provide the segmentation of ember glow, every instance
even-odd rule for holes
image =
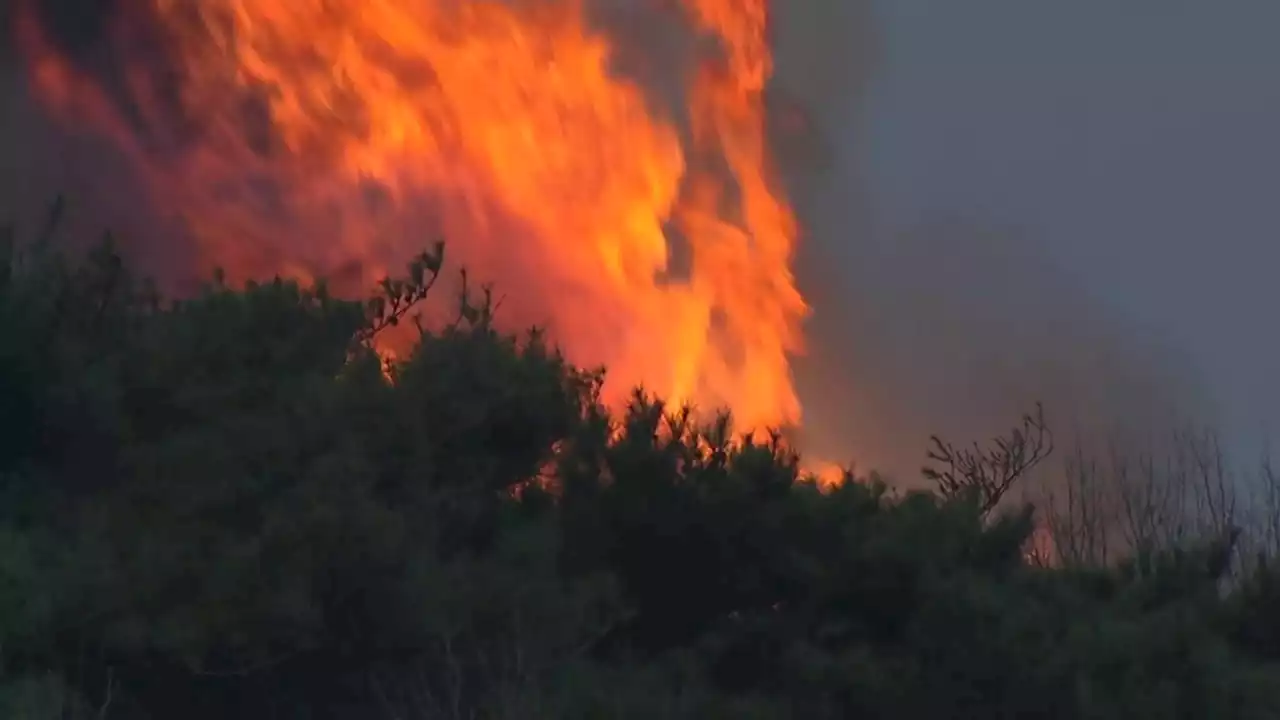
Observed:
[[[768,0],[692,0],[640,8],[685,40],[689,61],[640,56],[673,77],[639,79],[615,68],[620,42],[579,0],[121,0],[105,35],[115,67],[110,82],[57,50],[32,11],[18,27],[36,94],[57,119],[111,138],[134,159],[158,209],[178,215],[194,236],[203,265],[224,267],[233,278],[270,275],[349,277],[367,287],[442,236],[452,264],[493,283],[508,299],[499,317],[544,325],[574,363],[608,367],[607,400],[620,401],[638,383],[676,403],[732,408],[740,427],[796,425],[802,413],[790,376],[789,356],[802,351],[800,325],[807,309],[790,271],[798,228],[771,175],[764,97],[771,73]],[[674,100],[653,89],[679,87]]]

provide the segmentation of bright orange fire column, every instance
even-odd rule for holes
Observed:
[[[114,20],[112,40],[125,69],[126,91],[142,123],[125,124],[94,79],[75,72],[27,27],[37,86],[50,109],[71,113],[127,146],[155,195],[153,204],[179,212],[198,237],[204,258],[238,276],[271,274],[330,275],[352,267],[366,286],[425,246],[438,231],[448,242],[451,259],[516,299],[502,310],[512,323],[543,323],[576,364],[608,366],[607,400],[619,401],[638,383],[676,403],[730,407],[742,428],[799,423],[801,411],[790,374],[789,356],[801,350],[801,322],[807,309],[789,270],[797,234],[790,208],[774,187],[766,138],[764,89],[771,72],[766,0],[683,0],[687,30],[718,39],[722,51],[679,80],[686,87],[688,132],[653,107],[643,88],[610,69],[615,42],[588,24],[582,3],[485,0],[135,0]],[[688,276],[671,279],[667,222],[679,227],[690,247]],[[165,61],[141,55],[142,35],[160,28]],[[693,158],[717,157],[716,171]]]

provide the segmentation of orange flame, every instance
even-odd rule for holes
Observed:
[[[618,38],[592,22],[590,8],[574,0],[132,0],[111,27],[128,113],[106,87],[52,50],[29,17],[22,30],[37,93],[57,114],[111,135],[132,153],[160,208],[171,208],[192,228],[204,260],[237,275],[280,273],[306,277],[354,268],[359,282],[370,284],[440,233],[456,259],[518,301],[512,320],[542,323],[575,363],[609,367],[606,400],[618,401],[637,383],[675,403],[730,407],[742,427],[798,424],[802,412],[790,376],[789,356],[801,351],[800,323],[808,310],[789,269],[798,232],[790,209],[773,184],[766,138],[764,92],[771,74],[768,0],[681,0],[676,26],[689,37],[695,61],[676,72],[684,99],[665,109],[653,90],[616,70]],[[162,59],[142,55],[159,40]],[[681,241],[689,262],[677,262]]]

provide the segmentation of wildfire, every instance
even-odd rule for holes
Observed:
[[[800,325],[807,308],[789,269],[798,231],[789,207],[774,184],[766,135],[764,91],[771,75],[768,0],[682,0],[675,9],[643,8],[685,41],[688,62],[666,62],[674,76],[642,81],[616,69],[621,39],[578,0],[124,0],[107,36],[118,68],[111,83],[77,66],[53,45],[30,13],[19,27],[37,94],[57,116],[111,137],[134,158],[158,208],[173,209],[192,231],[204,262],[241,276],[281,273],[306,277],[348,272],[367,286],[439,235],[446,239],[451,257],[513,299],[502,312],[514,322],[542,323],[575,363],[608,367],[607,400],[620,400],[638,383],[675,403],[731,407],[741,427],[798,424],[802,412],[790,377],[789,356],[801,351]],[[680,87],[674,102],[653,88]]]

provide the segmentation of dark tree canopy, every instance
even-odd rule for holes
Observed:
[[[407,325],[442,267],[441,247],[421,256],[371,302],[352,302],[283,279],[234,289],[219,281],[180,303],[159,299],[108,246],[74,262],[53,252],[47,237],[23,244],[7,232],[0,259],[0,718],[49,719],[806,718],[1280,718],[1280,583],[1270,565],[1224,590],[1231,536],[1106,567],[1049,566],[1026,559],[1036,513],[998,502],[1021,473],[1052,447],[1042,413],[1006,439],[967,451],[936,440],[935,492],[896,493],[874,478],[820,488],[785,443],[735,437],[728,416],[706,422],[638,391],[625,415],[612,418],[599,403],[600,373],[572,366],[536,332],[512,336],[496,327],[485,297],[465,298],[455,323],[418,333],[413,351],[385,367],[370,344],[386,327]]]

